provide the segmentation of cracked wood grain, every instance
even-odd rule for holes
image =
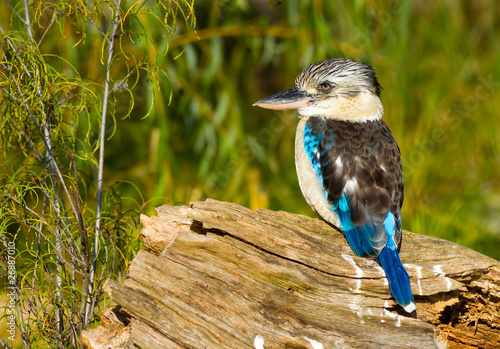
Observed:
[[[405,231],[401,256],[411,279],[411,285],[417,304],[416,318],[408,317],[391,298],[383,271],[376,262],[354,256],[342,235],[323,221],[289,213],[266,210],[253,211],[235,204],[209,200],[179,207],[163,206],[157,209],[158,217],[141,217],[144,227],[142,234],[147,251],[140,251],[132,263],[123,284],[108,280],[105,286],[106,292],[130,321],[122,326],[130,334],[123,347],[154,348],[426,348],[500,348],[500,330],[498,314],[500,295],[500,263],[465,247],[446,241]],[[92,337],[91,331],[86,331],[83,336]],[[101,348],[95,345],[88,348]]]

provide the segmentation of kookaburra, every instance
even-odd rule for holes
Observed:
[[[279,110],[297,109],[300,120],[297,127],[295,143],[295,161],[300,187],[307,202],[321,218],[342,230],[347,241],[357,256],[375,259],[384,269],[393,298],[408,312],[413,312],[416,308],[410,285],[409,277],[402,264],[398,253],[402,242],[401,212],[404,188],[400,150],[389,128],[382,119],[383,107],[380,98],[381,87],[377,80],[374,70],[369,66],[350,59],[331,59],[311,64],[297,76],[294,88],[257,101],[254,105],[264,108]]]

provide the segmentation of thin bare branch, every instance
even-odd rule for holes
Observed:
[[[102,29],[94,22],[90,16],[89,15],[88,19],[90,22],[90,23],[94,25],[102,35],[109,42],[109,41],[106,36],[106,33],[102,31]]]
[[[39,40],[37,44],[38,44],[39,47],[41,43],[45,37],[45,36],[52,26],[56,21],[57,20],[57,16],[58,15],[54,16],[52,20],[47,27]]]
[[[116,83],[110,92],[111,94],[120,89],[123,88],[124,85],[127,79],[135,72],[136,68],[137,67],[133,67],[132,69],[120,82]]]
[[[29,36],[33,38],[32,28],[31,26],[31,22],[29,14],[29,7],[28,0],[24,0],[25,22],[24,20],[24,22],[27,28],[27,33],[28,31]]]
[[[96,268],[97,257],[99,249],[99,242],[101,230],[102,188],[104,161],[106,118],[109,94],[110,94],[111,65],[114,53],[116,40],[118,39],[118,24],[120,20],[120,12],[121,0],[117,0],[115,10],[115,14],[111,30],[109,36],[109,43],[108,56],[106,68],[106,75],[101,118],[100,140],[99,147],[99,159],[97,185],[97,197],[96,220],[96,224],[92,262],[90,273],[85,313],[84,328],[88,325],[90,321],[92,311],[93,311],[91,295],[93,290]]]

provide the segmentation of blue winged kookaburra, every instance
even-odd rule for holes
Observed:
[[[402,234],[400,209],[403,203],[403,185],[402,165],[399,148],[390,130],[382,119],[383,107],[380,98],[381,87],[372,68],[350,59],[331,59],[311,64],[299,74],[295,81],[296,87],[258,101],[254,105],[264,108],[278,110],[298,109],[299,119],[295,142],[295,160],[300,187],[307,202],[320,217],[332,225],[341,228],[346,239],[356,255],[375,259],[384,269],[393,298],[409,313],[414,311],[416,307],[410,286],[409,277],[402,264],[398,252],[401,246]]]

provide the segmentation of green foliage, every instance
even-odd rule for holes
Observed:
[[[0,168],[2,241],[16,241],[17,284],[26,341],[78,345],[75,332],[86,326],[84,307],[96,236],[100,240],[91,300],[95,301],[94,315],[104,305],[99,282],[108,277],[121,277],[140,245],[137,231],[138,213],[154,214],[154,207],[163,204],[185,204],[208,197],[239,203],[253,209],[263,207],[313,215],[299,191],[293,157],[296,112],[274,112],[251,107],[254,101],[292,86],[296,75],[311,62],[333,57],[349,57],[373,65],[383,87],[385,118],[399,143],[403,156],[406,194],[402,226],[417,233],[434,235],[463,244],[499,260],[500,222],[496,213],[500,207],[500,154],[498,121],[500,80],[499,19],[494,2],[423,3],[398,0],[389,1],[359,0],[350,2],[305,0],[269,1],[168,1],[161,2],[143,1],[121,3],[119,13],[115,2],[82,2],[36,1],[29,4],[30,26],[25,20],[25,1],[0,4],[0,101],[1,143]],[[103,107],[107,102],[102,211],[98,216],[99,157]],[[110,42],[116,42],[109,65]],[[113,36],[113,21],[118,13],[118,23]],[[62,322],[57,321],[58,312],[66,314]],[[106,97],[106,72],[110,78]]]
[[[119,134],[119,122],[130,117],[136,101],[140,100],[143,110],[133,116],[146,117],[156,103],[151,93],[146,104],[137,94],[159,89],[158,81],[164,72],[156,64],[158,53],[166,54],[168,41],[175,32],[189,32],[195,25],[192,3],[184,0],[159,3],[138,2],[124,5],[120,0],[103,2],[6,2],[1,6],[0,47],[0,107],[1,113],[0,198],[2,274],[7,275],[15,259],[15,274],[1,281],[7,301],[1,318],[7,323],[15,313],[16,331],[25,347],[80,347],[80,331],[96,321],[98,312],[106,304],[102,290],[103,282],[109,277],[120,279],[140,246],[138,235],[139,214],[146,203],[135,184],[124,179],[107,181],[101,174],[112,172],[114,162],[102,157],[106,144]],[[143,82],[142,90],[137,88],[139,82]],[[13,344],[10,338],[2,344]]]

